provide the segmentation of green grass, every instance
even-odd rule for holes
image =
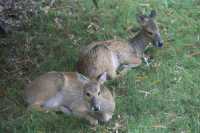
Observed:
[[[99,9],[95,10],[92,0],[81,0],[77,2],[62,0],[58,0],[47,14],[40,12],[38,16],[32,18],[31,26],[24,31],[16,32],[6,38],[1,38],[0,62],[0,132],[33,133],[44,133],[48,132],[83,133],[97,132],[102,133],[116,132],[117,129],[119,133],[172,133],[200,133],[200,55],[189,56],[200,51],[200,2],[197,0],[153,0],[149,1],[137,0],[99,0]],[[48,71],[75,71],[75,66],[78,56],[79,47],[83,47],[93,41],[117,38],[129,39],[133,34],[128,29],[138,27],[135,17],[138,9],[147,13],[152,9],[157,10],[158,14],[157,18],[165,45],[162,49],[151,48],[150,51],[154,58],[151,67],[143,65],[128,72],[128,74],[120,80],[108,81],[107,86],[115,90],[117,107],[113,118],[111,122],[107,124],[102,124],[94,128],[88,125],[86,121],[55,112],[43,113],[35,111],[27,111],[23,98],[23,90],[24,84],[33,79],[39,75]],[[60,21],[61,27],[55,22],[56,18]]]

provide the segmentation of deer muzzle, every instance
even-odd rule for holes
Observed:
[[[161,48],[163,45],[163,41],[161,37],[160,33],[157,33],[155,36],[154,41],[154,45],[157,47]]]
[[[98,101],[96,97],[93,97],[91,101],[91,107],[92,111],[96,111],[94,112],[99,111],[100,111],[101,107],[100,108],[100,103]]]

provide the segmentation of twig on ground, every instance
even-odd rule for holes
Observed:
[[[157,124],[159,125],[154,125],[151,127],[156,128],[168,128],[166,126],[162,125],[161,125]]]
[[[97,0],[92,0],[94,5],[96,8],[96,9],[100,8],[98,6],[98,4]]]
[[[151,93],[147,91],[139,90],[138,92],[146,94],[144,95],[147,96],[151,94]]]
[[[194,52],[190,54],[187,56],[191,57],[200,55],[200,52]]]
[[[200,48],[200,45],[196,44],[188,44],[190,45],[186,45],[183,47],[188,48]]]

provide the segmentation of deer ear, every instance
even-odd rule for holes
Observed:
[[[100,84],[103,84],[107,79],[107,73],[105,72],[101,74],[98,78],[99,79],[97,79]]]
[[[149,17],[154,18],[156,17],[156,11],[154,10],[152,10],[149,16]]]
[[[142,15],[137,14],[136,17],[138,23],[140,23],[144,21],[144,16]]]
[[[136,18],[138,23],[143,26],[146,24],[146,19],[147,19],[145,15],[138,15],[137,13]]]

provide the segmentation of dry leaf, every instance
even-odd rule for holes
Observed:
[[[6,95],[6,91],[5,90],[1,88],[0,91],[0,97],[2,97]]]
[[[152,85],[155,85],[160,83],[162,81],[158,80],[154,80],[156,81],[153,81]]]
[[[48,6],[47,6],[42,9],[46,15],[47,14],[48,14],[50,7]]]
[[[61,29],[63,29],[63,27],[61,23],[61,21],[57,16],[54,20],[55,23],[57,28],[60,30]]]
[[[142,81],[148,78],[148,76],[137,76],[136,79],[138,81]]]

